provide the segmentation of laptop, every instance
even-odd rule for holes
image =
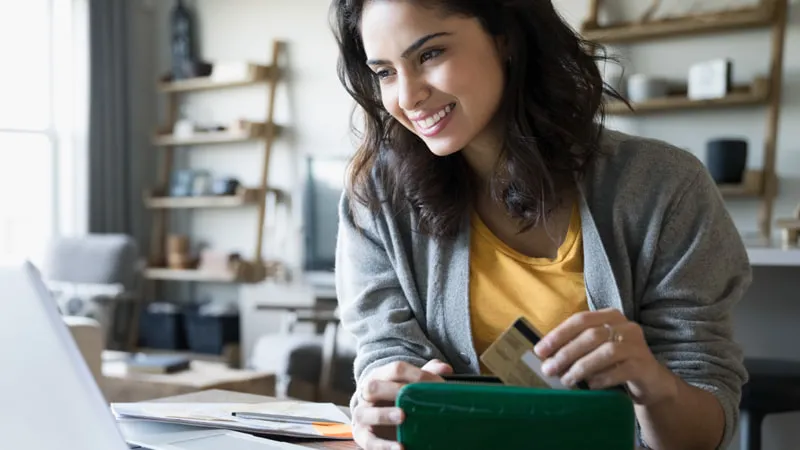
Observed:
[[[0,358],[0,448],[42,450],[58,449],[105,450],[126,450],[130,448],[157,450],[300,450],[304,447],[257,437],[239,432],[160,424],[153,422],[117,422],[76,345],[37,269],[29,261],[17,265],[0,264]]]

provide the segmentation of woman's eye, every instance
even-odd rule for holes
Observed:
[[[441,55],[444,51],[440,49],[432,49],[424,52],[420,55],[420,59],[422,63],[426,62],[426,61],[437,57]]]
[[[375,71],[375,75],[380,79],[382,79],[386,78],[391,75],[391,72],[389,70],[383,69],[376,72]]]

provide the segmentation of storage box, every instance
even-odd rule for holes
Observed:
[[[139,324],[139,346],[154,349],[185,350],[187,347],[184,317],[178,309],[172,305],[155,303],[157,304],[152,304],[141,313]]]
[[[197,311],[186,311],[184,318],[188,347],[192,352],[199,353],[219,355],[223,353],[226,344],[240,343],[240,330],[239,315],[235,314],[213,315],[203,314]]]

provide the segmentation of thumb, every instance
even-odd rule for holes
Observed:
[[[452,374],[454,370],[450,365],[437,359],[435,359],[426,363],[422,368],[423,371],[426,371],[440,376]]]

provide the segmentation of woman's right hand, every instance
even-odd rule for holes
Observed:
[[[405,362],[395,362],[376,368],[363,380],[358,390],[360,398],[359,403],[353,412],[353,432],[355,442],[362,448],[366,450],[401,450],[402,446],[396,442],[396,426],[401,423],[405,417],[402,409],[393,406],[395,402],[398,392],[404,385],[417,382],[444,382],[442,375],[450,374],[454,371],[451,366],[439,360],[431,360],[421,368]]]

